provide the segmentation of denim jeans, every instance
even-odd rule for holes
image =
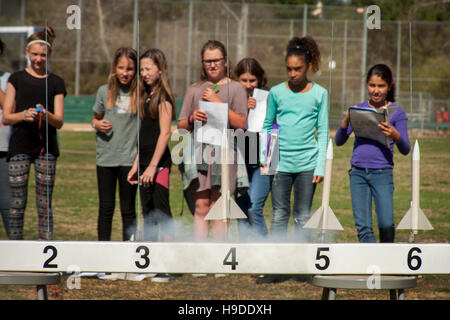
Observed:
[[[261,175],[260,169],[258,165],[247,165],[247,173],[249,178],[250,186],[245,194],[235,200],[244,213],[247,215],[248,219],[237,219],[239,236],[240,240],[251,240],[259,241],[267,238],[268,232],[266,224],[263,215],[263,211],[264,205],[270,191],[270,177],[266,175]]]
[[[352,166],[349,172],[352,203],[354,219],[358,235],[359,242],[376,242],[372,226],[372,197],[374,201],[380,236],[380,242],[394,242],[395,230],[393,216],[393,192],[394,190],[392,168],[380,169],[374,169],[360,168]]]
[[[295,240],[301,242],[306,242],[310,240],[310,232],[302,227],[310,219],[310,211],[315,190],[316,184],[312,183],[314,171],[308,171],[295,173],[277,172],[274,176],[272,182],[272,190],[273,216],[271,226],[271,239],[277,241],[285,241],[287,238],[287,228],[291,210],[290,202],[292,187],[294,191],[293,220],[294,219]]]

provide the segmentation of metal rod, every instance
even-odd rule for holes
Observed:
[[[140,203],[140,186],[141,188],[140,179],[140,134],[139,130],[140,110],[140,24],[138,18],[136,22],[137,28],[136,32],[137,36],[136,42],[137,48],[136,46],[137,56],[137,70],[136,74],[137,80],[137,107],[136,111],[137,115],[136,119],[137,123],[137,183],[138,181],[137,190],[137,208],[136,231],[136,235],[135,240],[144,240],[144,231],[141,224]]]

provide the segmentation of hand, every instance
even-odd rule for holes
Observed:
[[[138,183],[137,178],[137,166],[133,165],[133,166],[130,170],[127,177],[127,181],[131,184],[133,185]]]
[[[391,138],[395,141],[397,141],[399,140],[401,136],[399,132],[396,129],[386,122],[381,122],[378,126],[383,134],[389,138]]]
[[[39,113],[37,110],[37,108],[29,108],[25,110],[23,116],[23,120],[27,122],[32,122],[36,121],[39,117]],[[45,109],[44,108],[42,112],[45,113]]]
[[[268,171],[268,167],[265,165],[263,165],[259,167],[260,171],[260,172],[262,175],[266,175]]]
[[[110,121],[108,120],[103,119],[101,120],[97,120],[96,124],[95,122],[95,127],[98,132],[107,133],[112,130],[112,125]]]
[[[199,121],[206,122],[207,120],[207,114],[203,111],[198,109],[194,111],[192,115],[192,121]]]
[[[248,100],[248,109],[252,109],[256,107],[256,99],[252,97],[249,97]]]
[[[152,183],[153,185],[155,174],[156,176],[157,167],[152,165],[149,165],[140,178],[140,180],[141,184],[145,187],[149,187]]]
[[[313,183],[319,183],[323,181],[323,176],[314,176],[312,182]]]
[[[346,128],[347,128],[350,121],[349,116],[349,109],[347,109],[345,116],[341,123],[341,127],[345,129]]]
[[[215,91],[210,88],[207,88],[203,93],[202,98],[203,100],[211,102],[222,102],[222,101],[218,96]]]

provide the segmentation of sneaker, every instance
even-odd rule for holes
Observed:
[[[168,282],[174,279],[173,278],[170,274],[158,274],[153,277],[152,278],[152,282]]]
[[[215,274],[215,278],[225,277],[229,275],[227,274]]]
[[[204,273],[195,273],[197,274],[192,274],[192,277],[196,277],[194,278],[201,277],[205,277],[208,275]]]
[[[256,284],[264,284],[275,283],[279,283],[285,281],[289,279],[290,278],[285,275],[272,275],[268,274],[270,275],[264,275],[263,277],[259,278],[256,279]]]

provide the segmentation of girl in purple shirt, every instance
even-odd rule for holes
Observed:
[[[407,155],[410,150],[410,146],[407,129],[407,116],[403,109],[394,102],[395,91],[392,73],[389,67],[383,64],[374,65],[369,71],[366,80],[369,100],[355,105],[354,107],[371,108],[377,109],[382,107],[395,108],[388,122],[381,122],[378,126],[383,134],[390,139],[389,147],[377,141],[366,138],[355,136],[353,151],[351,159],[351,167],[349,171],[353,213],[359,241],[364,242],[376,242],[372,227],[372,197],[375,203],[380,238],[380,242],[394,242],[395,230],[393,216],[393,193],[394,189],[392,172],[393,164],[393,155],[394,143],[403,155]],[[343,145],[353,131],[350,123],[349,110],[347,112],[336,133],[335,142],[337,146]]]

